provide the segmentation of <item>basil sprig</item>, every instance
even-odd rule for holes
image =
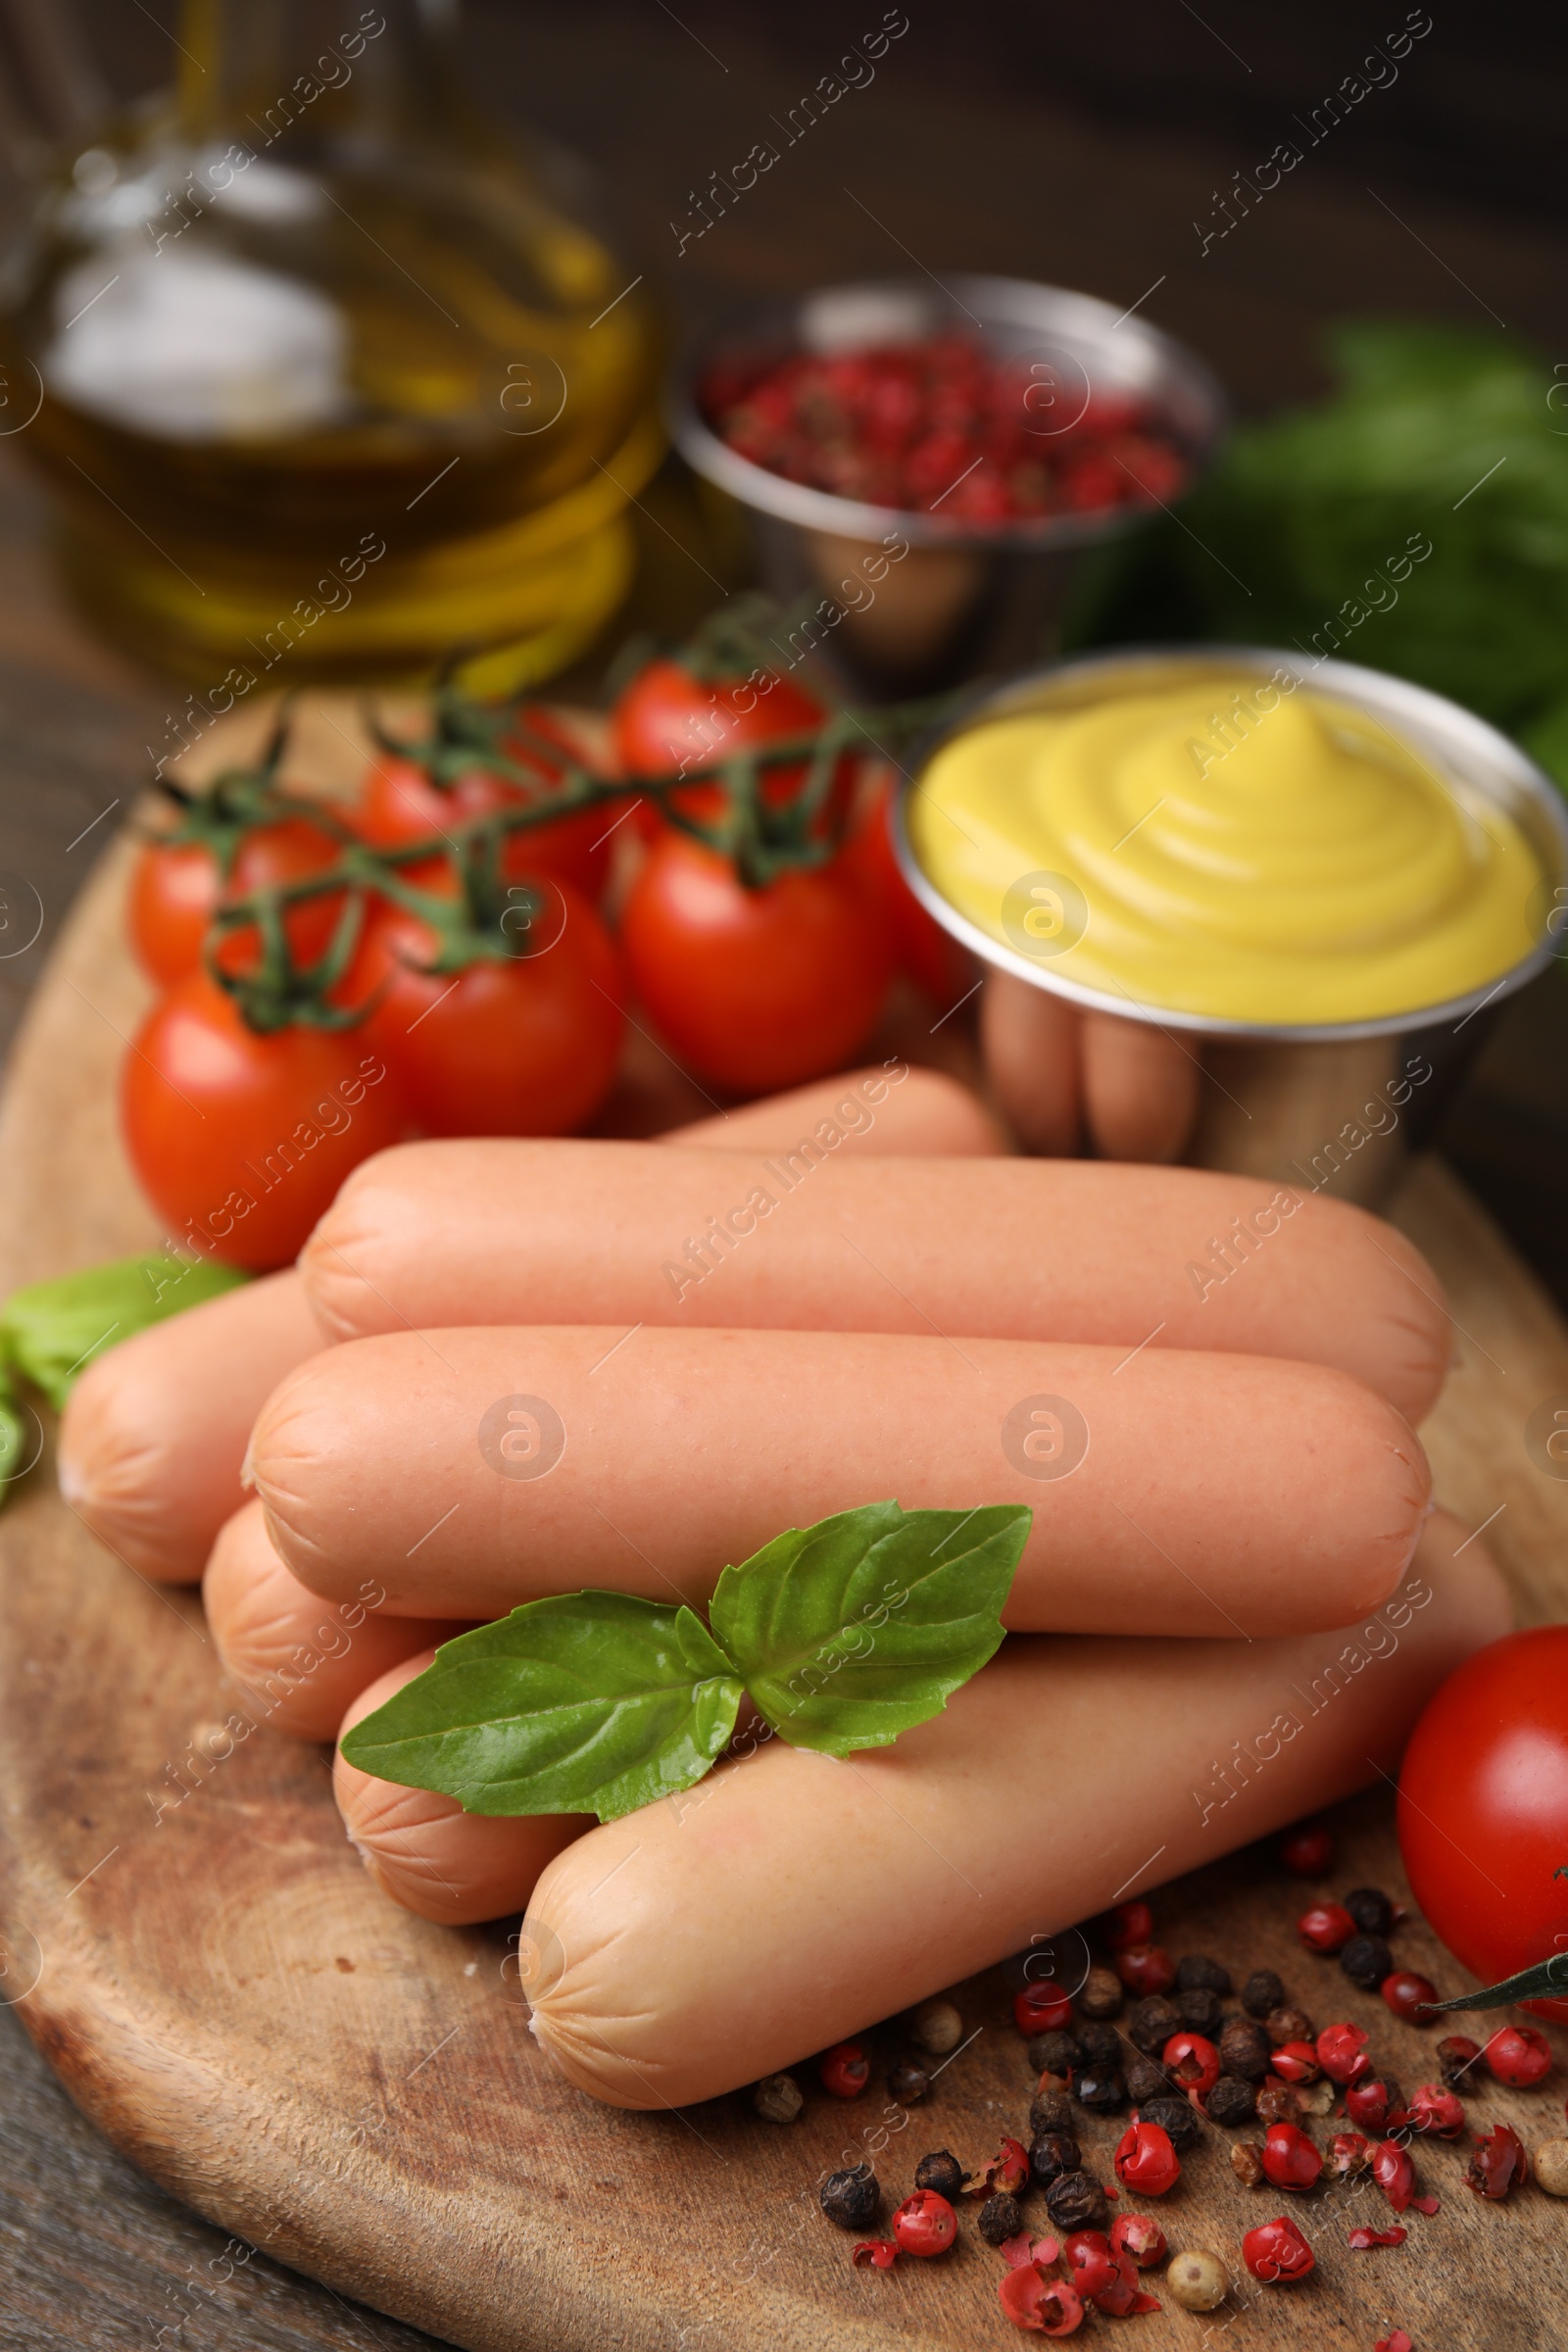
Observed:
[[[376,1778],[450,1794],[472,1814],[592,1813],[607,1821],[696,1784],[727,1746],[745,1694],[786,1742],[838,1756],[890,1741],[932,1715],[994,1655],[1004,1637],[1000,1619],[1033,1518],[1027,1507],[908,1512],[883,1501],[780,1535],[745,1563],[722,1571],[706,1627],[690,1608],[594,1590],[519,1605],[510,1616],[442,1644],[432,1665],[343,1738],[344,1758]]]

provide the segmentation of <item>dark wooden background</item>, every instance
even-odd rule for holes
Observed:
[[[736,161],[884,11],[800,0],[788,11],[743,13],[703,0],[574,0],[569,10],[472,0],[466,39],[490,102],[591,158],[631,246],[662,277],[678,315],[699,321],[739,296],[906,267],[991,270],[1052,279],[1131,303],[1155,283],[1147,314],[1207,354],[1247,413],[1266,413],[1319,387],[1321,325],[1345,312],[1381,310],[1481,322],[1489,310],[1559,359],[1568,206],[1559,133],[1568,95],[1568,22],[1539,9],[1444,7],[1389,89],[1376,91],[1235,234],[1201,258],[1193,225],[1238,168],[1248,172],[1407,11],[1330,0],[1308,12],[1220,0],[1126,0],[1113,11],[1017,0],[908,0],[909,30],[889,48],[871,86],[845,99],[710,234],[677,259],[669,221],[688,218],[689,192]],[[256,2258],[234,2268],[236,2249],[122,2162],[76,2113],[10,2018],[0,2013],[0,2343],[23,2352],[158,2344],[241,2352],[412,2347],[429,2340]],[[160,734],[166,692],[87,640],[60,605],[47,569],[46,518],[14,444],[0,443],[0,889],[43,928],[0,931],[0,1050],[8,1038],[76,887],[149,767],[143,744]],[[1552,971],[1506,1010],[1447,1122],[1445,1147],[1565,1305],[1568,1298],[1568,983]],[[109,79],[126,96],[168,77],[173,60],[168,0],[94,0],[85,11]],[[695,614],[710,593],[700,562],[647,523],[638,608]],[[688,548],[694,524],[677,479],[649,503]]]

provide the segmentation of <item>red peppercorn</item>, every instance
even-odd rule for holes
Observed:
[[[1118,1904],[1107,1916],[1105,1941],[1112,1952],[1123,1951],[1133,1946],[1151,1943],[1152,1936],[1152,1915],[1149,1904],[1141,1899]]]
[[[853,2249],[852,2260],[856,2268],[875,2267],[881,2270],[891,2270],[897,2259],[899,2250],[897,2244],[890,2240],[881,2239],[858,2242]]]
[[[1004,2137],[997,2156],[983,2169],[969,2190],[970,2194],[985,2195],[1004,2193],[1017,2197],[1027,2189],[1030,2179],[1030,2166],[1027,2151],[1016,2138]]]
[[[1535,2027],[1509,2025],[1500,2029],[1490,2037],[1485,2046],[1485,2057],[1489,2070],[1498,2082],[1514,2087],[1526,2087],[1540,2082],[1550,2069],[1552,2061],[1550,2048],[1544,2034]]]
[[[1262,2166],[1265,2177],[1275,2185],[1294,2190],[1304,2190],[1315,2183],[1322,2170],[1322,2156],[1312,2141],[1298,2126],[1288,2123],[1276,2123],[1269,2126],[1263,2145]]]
[[[1463,2128],[1465,2117],[1464,2105],[1455,2093],[1440,2084],[1428,2084],[1418,2086],[1408,2102],[1407,2117],[1408,2128],[1417,2132],[1444,2137],[1456,2137]]]
[[[1014,1998],[1013,2009],[1014,2020],[1019,2032],[1028,2038],[1045,2032],[1062,2030],[1072,2022],[1071,1999],[1051,1980],[1042,1980],[1026,1985]]]
[[[1401,2110],[1399,2096],[1396,2086],[1380,2078],[1362,2077],[1348,2088],[1345,2103],[1346,2114],[1354,2126],[1371,2132],[1382,2132]]]
[[[1082,2298],[1072,2286],[1050,2278],[1039,2264],[1032,2262],[1008,2272],[999,2283],[999,2298],[1005,2316],[1020,2329],[1042,2333],[1050,2337],[1063,2337],[1076,2331],[1084,2316]]]
[[[1112,2224],[1109,2238],[1112,2249],[1126,2253],[1138,2268],[1146,2269],[1161,2262],[1169,2251],[1166,2234],[1158,2222],[1151,2216],[1127,2214],[1118,2217]]]
[[[1348,2021],[1328,2026],[1319,2033],[1315,2045],[1318,2063],[1330,2080],[1342,2085],[1349,2085],[1370,2071],[1370,2061],[1364,2053],[1368,2035],[1364,2030]]]
[[[1409,1970],[1397,1970],[1383,1980],[1380,1988],[1383,1999],[1396,2016],[1413,2024],[1425,2025],[1434,2021],[1422,2013],[1423,2005],[1435,2002],[1438,1996],[1435,1985],[1424,1976]]]
[[[1352,2178],[1370,2169],[1370,2143],[1360,2132],[1339,2132],[1332,2139],[1330,2151],[1330,2168],[1337,2177],[1344,2179]]]
[[[1443,2081],[1450,2086],[1457,2084],[1473,2068],[1482,2055],[1481,2045],[1470,2036],[1455,2034],[1446,2036],[1438,2043],[1436,2054]]]
[[[1299,1919],[1298,1926],[1300,1936],[1309,1949],[1326,1954],[1336,1953],[1357,1933],[1354,1921],[1348,1912],[1339,1904],[1326,1902],[1311,1906]]]
[[[1243,2255],[1250,2273],[1265,2282],[1289,2282],[1306,2276],[1315,2266],[1315,2256],[1294,2221],[1281,2216],[1247,2232],[1243,2240]]]
[[[1210,2040],[1196,2033],[1184,2032],[1170,2037],[1162,2047],[1162,2066],[1183,2088],[1202,2100],[1218,2080],[1222,2070],[1218,2050]]]
[[[1157,2196],[1166,2193],[1174,2184],[1181,2171],[1180,2162],[1168,2133],[1157,2124],[1139,2122],[1129,2127],[1116,2147],[1113,2166],[1117,2178],[1124,2185],[1143,2195]]]
[[[1303,2040],[1293,2040],[1282,2045],[1273,2051],[1272,2066],[1276,2075],[1291,2083],[1309,2082],[1318,2080],[1323,2071],[1314,2044]]]
[[[1393,2140],[1383,2140],[1372,2150],[1371,2165],[1373,2176],[1395,2211],[1401,2212],[1408,2208],[1414,2193],[1414,2169],[1407,2151]]]
[[[1111,2258],[1115,2266],[1115,2274],[1111,2281],[1098,2291],[1093,2298],[1097,2309],[1110,2316],[1127,2316],[1137,2311],[1159,2309],[1158,2304],[1140,2289],[1136,2268],[1125,2252],[1114,2251]]]
[[[1298,1827],[1283,1838],[1278,1848],[1279,1858],[1287,1870],[1300,1877],[1321,1877],[1330,1869],[1334,1858],[1334,1840],[1330,1833],[1320,1825],[1308,1823]]]
[[[870,2065],[859,2045],[854,2042],[842,2042],[825,2053],[819,2063],[819,2076],[824,2088],[833,2094],[846,2099],[858,2096],[866,2088],[870,2075]]]
[[[1528,2164],[1524,2148],[1516,2132],[1507,2124],[1498,2124],[1475,2144],[1465,2178],[1467,2186],[1490,2201],[1505,2198],[1514,2185],[1523,2183],[1528,2179]]]
[[[1068,2264],[1075,2292],[1089,2300],[1114,2282],[1118,2275],[1117,2259],[1106,2234],[1102,2231],[1086,2230],[1070,2233],[1063,2243],[1063,2254]]]
[[[1157,1945],[1143,1943],[1119,1950],[1115,1958],[1115,1970],[1123,1984],[1140,1997],[1165,1993],[1175,1981],[1175,1966],[1168,1951]]]
[[[918,2190],[903,2203],[894,2214],[892,2224],[894,2236],[901,2251],[911,2256],[926,2257],[940,2254],[951,2248],[956,2233],[956,2216],[950,2202],[935,2190]]]

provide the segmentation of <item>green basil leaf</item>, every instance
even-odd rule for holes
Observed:
[[[592,1812],[608,1821],[702,1779],[731,1738],[744,1685],[694,1612],[614,1592],[589,1591],[520,1605],[506,1618],[459,1637],[438,1649],[434,1663],[344,1737],[346,1760],[378,1778],[454,1795],[467,1812],[491,1815]]]
[[[0,1316],[0,1342],[12,1366],[34,1385],[57,1410],[63,1407],[75,1376],[100,1353],[138,1331],[244,1282],[248,1278],[237,1269],[207,1259],[187,1259],[172,1253],[144,1253],[26,1287],[13,1294]]]
[[[893,1501],[838,1514],[806,1531],[786,1531],[741,1566],[724,1569],[710,1611],[714,1633],[734,1660],[755,1703],[777,1733],[791,1743],[834,1754],[884,1744],[942,1710],[949,1696],[993,1657],[1004,1635],[999,1619],[1033,1519],[1027,1507],[990,1506],[971,1511],[904,1511]]]
[[[0,1502],[4,1499],[6,1491],[21,1466],[28,1433],[23,1407],[7,1375],[0,1369]]]

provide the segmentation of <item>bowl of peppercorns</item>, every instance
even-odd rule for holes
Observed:
[[[832,287],[746,318],[695,352],[675,391],[672,433],[693,469],[746,510],[765,583],[785,599],[815,599],[798,625],[804,646],[863,683],[935,686],[1049,654],[1078,561],[1087,548],[1136,528],[1180,501],[1209,464],[1227,421],[1224,395],[1203,362],[1140,317],[1086,294],[1022,280],[962,274],[947,281],[889,279]]]

